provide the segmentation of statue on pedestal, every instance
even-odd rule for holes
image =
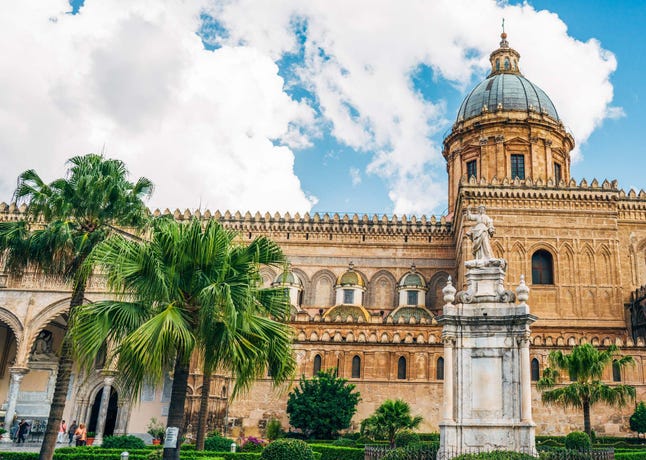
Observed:
[[[493,250],[490,243],[490,239],[493,235],[495,231],[492,219],[486,215],[485,206],[478,206],[477,213],[473,213],[471,208],[466,209],[465,216],[468,220],[475,221],[476,225],[466,234],[471,240],[473,244],[472,251],[473,255],[476,260],[489,260],[494,258]]]

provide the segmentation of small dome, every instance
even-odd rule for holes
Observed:
[[[348,285],[365,287],[365,284],[360,274],[353,270],[353,264],[350,264],[350,268],[344,273],[337,278],[336,284],[342,286]]]
[[[465,99],[458,112],[457,121],[463,121],[478,116],[486,112],[495,112],[498,110],[532,112],[542,113],[558,121],[559,119],[555,106],[544,91],[519,74],[501,73],[491,76],[477,85]]]
[[[273,285],[295,285],[302,286],[302,282],[300,278],[291,271],[286,271],[279,274],[274,280]]]
[[[400,283],[400,287],[408,287],[425,288],[425,282],[423,278],[419,273],[415,272],[409,272],[403,277]]]

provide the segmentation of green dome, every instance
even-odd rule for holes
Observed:
[[[299,277],[290,271],[285,272],[280,274],[275,278],[273,285],[297,285],[302,286],[302,283]]]
[[[405,287],[412,287],[425,288],[425,282],[420,274],[415,272],[410,272],[405,275],[402,279],[400,286]]]
[[[342,286],[346,285],[359,286],[364,287],[365,284],[360,274],[355,271],[351,268],[350,269],[337,278],[337,285],[342,285]]]

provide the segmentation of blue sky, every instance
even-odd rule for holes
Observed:
[[[255,0],[196,0],[187,4],[175,2],[104,0],[75,0],[72,11],[67,0],[13,2],[8,13],[0,18],[0,83],[0,151],[4,166],[0,172],[0,201],[9,201],[19,172],[34,167],[48,180],[63,174],[65,158],[97,150],[126,161],[133,175],[145,175],[157,184],[151,207],[272,212],[298,211],[417,214],[446,214],[446,173],[440,145],[464,96],[488,71],[488,54],[498,46],[501,20],[505,16],[510,45],[520,51],[522,73],[548,93],[578,144],[572,168],[574,178],[618,179],[622,188],[644,187],[643,172],[646,162],[640,143],[645,117],[641,56],[646,54],[641,28],[646,21],[646,2],[547,1],[439,0],[435,2],[397,2],[393,0],[282,0],[274,2]]]

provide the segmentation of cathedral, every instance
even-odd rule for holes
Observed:
[[[551,351],[586,343],[602,347],[615,344],[635,358],[635,367],[607,369],[606,381],[635,385],[638,401],[646,398],[646,192],[623,191],[615,180],[576,180],[570,176],[570,154],[575,144],[548,95],[520,72],[520,54],[511,48],[503,32],[499,48],[490,54],[491,73],[468,93],[442,146],[448,174],[448,215],[439,217],[347,215],[174,212],[175,219],[217,219],[246,241],[264,234],[280,244],[291,263],[286,274],[263,267],[264,284],[284,287],[290,293],[297,374],[309,377],[331,367],[357,387],[362,399],[352,423],[354,429],[387,398],[403,398],[411,404],[413,414],[424,417],[421,432],[437,431],[441,419],[445,370],[442,328],[436,319],[443,312],[443,289],[450,277],[457,290],[465,287],[465,263],[472,254],[469,215],[482,205],[496,227],[490,245],[495,257],[507,260],[506,290],[514,291],[523,277],[529,289],[528,310],[539,319],[531,326],[530,351],[533,415],[537,435],[563,434],[583,426],[582,412],[543,405],[535,386]],[[32,419],[36,428],[46,420],[54,387],[58,350],[65,327],[70,296],[69,288],[43,276],[28,272],[19,278],[0,273],[0,416]],[[72,376],[64,419],[85,421],[98,437],[115,433],[144,433],[151,417],[164,421],[170,398],[171,376],[158,388],[146,387],[136,402],[123,399],[118,376],[97,360],[95,373]],[[232,401],[228,397],[232,385],[226,375],[213,376],[209,423],[229,435],[262,435],[267,421],[275,417],[288,427],[286,412],[287,389],[272,389],[269,379],[258,381],[248,393]],[[633,408],[592,407],[592,426],[598,435],[629,435],[628,420]],[[194,366],[186,407],[188,433],[195,422],[201,391],[200,366]],[[106,297],[105,283],[95,276],[86,293],[88,302]],[[0,220],[19,220],[24,209],[1,203]]]

